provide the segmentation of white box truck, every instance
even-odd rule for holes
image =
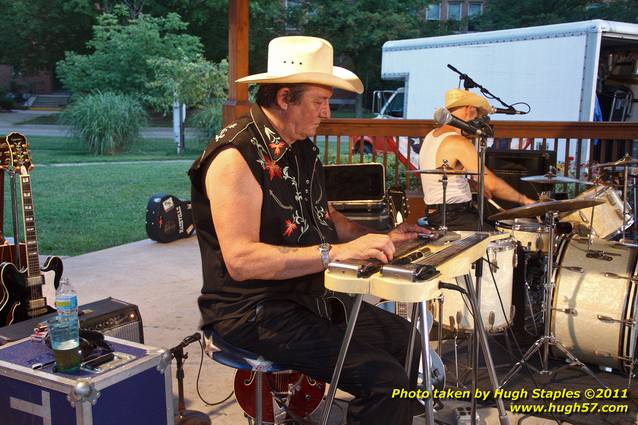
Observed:
[[[431,119],[436,108],[443,106],[444,91],[459,85],[459,75],[447,68],[451,64],[508,103],[525,102],[531,106],[530,114],[513,116],[497,115],[494,119],[520,119],[536,121],[593,121],[597,96],[601,107],[603,120],[626,121],[638,121],[638,111],[632,109],[634,95],[638,95],[638,24],[593,20],[581,22],[436,37],[390,41],[384,43],[382,51],[382,78],[404,81],[403,93],[397,92],[396,97],[403,97],[403,117],[411,119]],[[391,96],[380,112],[395,117],[401,114],[396,107],[388,108],[396,98]],[[493,106],[502,107],[497,102],[492,101]]]
[[[374,92],[373,109],[378,118],[432,119],[434,111],[443,106],[445,90],[459,86],[459,75],[448,68],[449,63],[507,103],[526,102],[531,110],[527,115],[493,115],[494,120],[562,121],[638,121],[638,108],[632,108],[638,93],[638,25],[613,21],[592,20],[581,22],[425,38],[390,41],[383,44],[381,78],[403,81],[403,86],[392,93],[381,91]],[[383,150],[386,145],[392,150],[397,150],[400,161],[411,168],[418,168],[418,153],[419,145],[417,137],[382,139],[363,136],[355,140],[355,151],[362,149],[366,152]],[[492,107],[504,107],[495,100],[491,100]],[[517,105],[519,110],[527,111],[525,105]],[[409,165],[407,148],[411,150]]]

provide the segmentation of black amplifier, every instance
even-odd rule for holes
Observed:
[[[79,316],[81,328],[97,331],[105,335],[140,343],[144,343],[142,320],[137,306],[111,297],[105,299],[79,306]],[[56,311],[44,315],[0,328],[0,345],[7,342],[13,341],[27,337],[33,333],[33,329],[40,323],[56,315]]]

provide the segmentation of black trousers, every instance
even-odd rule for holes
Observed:
[[[418,332],[412,370],[409,377],[404,368],[411,324],[400,317],[364,302],[361,308],[340,378],[338,387],[355,396],[349,405],[347,421],[349,425],[412,425],[414,400],[390,397],[394,388],[415,389],[421,346]],[[343,321],[338,323],[322,317],[302,306],[293,302],[277,300],[263,303],[256,308],[254,317],[236,327],[230,321],[222,322],[214,328],[227,341],[234,345],[262,355],[268,360],[280,363],[321,380],[330,382],[347,325]]]

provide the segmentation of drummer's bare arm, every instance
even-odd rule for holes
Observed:
[[[448,137],[442,144],[437,153],[437,163],[439,159],[447,159],[452,163],[458,161],[465,170],[472,172],[479,172],[479,159],[474,146],[468,139],[460,135]],[[494,197],[500,199],[518,203],[525,205],[535,202],[517,191],[502,179],[497,176],[490,170],[486,168],[485,177],[485,186],[487,197]]]
[[[502,179],[497,176],[490,170],[486,168],[485,179],[485,184],[494,197],[501,199],[526,205],[536,202],[517,191]]]

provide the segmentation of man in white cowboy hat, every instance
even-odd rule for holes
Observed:
[[[213,334],[236,346],[259,354],[270,360],[326,381],[330,380],[345,330],[344,311],[352,305],[351,299],[327,292],[323,283],[324,271],[330,261],[374,258],[386,262],[392,259],[396,242],[416,237],[423,228],[403,224],[388,234],[375,234],[350,221],[326,203],[324,173],[317,148],[309,138],[314,135],[321,120],[330,117],[329,101],[333,86],[357,93],[364,91],[359,78],[351,72],[333,65],[333,48],[326,40],[312,37],[294,36],[273,39],[268,46],[268,72],[241,78],[238,82],[259,84],[256,100],[248,115],[229,125],[219,133],[189,171],[192,183],[192,206],[202,258],[204,285],[198,300],[204,333]],[[410,326],[404,319],[364,303],[357,324],[340,380],[340,387],[354,395],[348,410],[348,424],[412,424],[411,400],[391,398],[393,388],[411,388],[416,384],[416,363],[410,377],[404,370]]]
[[[424,169],[433,169],[441,167],[445,159],[451,168],[473,172],[478,172],[479,162],[476,149],[472,141],[461,134],[461,129],[448,125],[444,125],[431,131],[424,139],[419,156],[419,168]],[[451,230],[476,230],[478,213],[472,204],[472,198],[469,179],[461,175],[453,175],[448,177],[446,196],[446,226]],[[445,108],[454,116],[465,121],[470,121],[488,114],[490,106],[485,98],[467,90],[455,88],[445,92]],[[442,221],[443,192],[440,175],[422,174],[421,178],[426,206],[426,215],[431,225],[438,226]],[[488,197],[493,197],[526,205],[534,202],[513,188],[486,168],[485,179],[485,192]]]

